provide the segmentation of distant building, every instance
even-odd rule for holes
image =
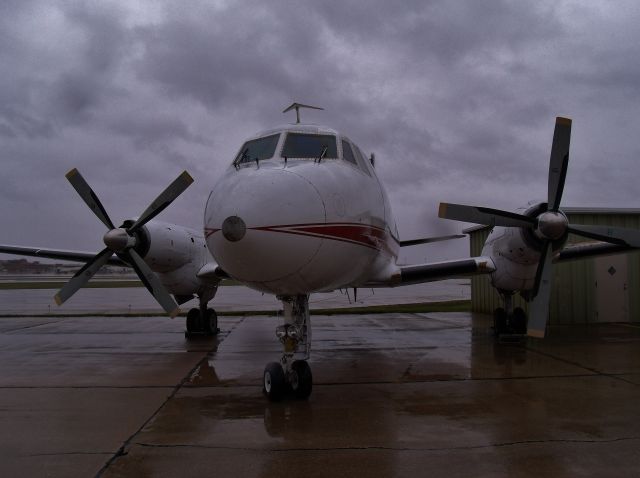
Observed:
[[[0,270],[7,274],[50,274],[55,273],[56,268],[56,264],[43,264],[37,261],[31,262],[26,259],[15,259],[13,260],[6,260],[0,261]]]
[[[10,275],[72,275],[83,265],[80,263],[42,263],[38,261],[32,261],[22,258],[20,259],[0,260],[0,273]],[[127,275],[132,273],[131,268],[120,266],[103,266],[100,270],[98,274],[103,275],[110,274]]]

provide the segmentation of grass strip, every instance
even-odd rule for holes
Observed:
[[[0,290],[13,290],[36,289],[51,289],[53,290],[62,288],[71,277],[53,281],[50,280],[38,281],[18,281],[4,282],[0,281]],[[143,287],[142,282],[137,279],[124,280],[97,280],[88,282],[83,288],[124,288]],[[228,280],[220,282],[220,286],[240,286],[239,282]]]
[[[452,301],[428,302],[401,304],[397,304],[366,306],[359,306],[339,308],[327,308],[311,309],[311,315],[355,315],[395,313],[420,313],[443,312],[469,312],[471,308],[471,300],[454,300]],[[35,314],[0,314],[2,318],[29,317],[146,317],[155,317],[163,315],[159,312],[105,313],[98,312],[94,313],[59,313],[51,314],[47,313]],[[254,316],[258,315],[273,316],[281,314],[281,310],[269,309],[262,310],[228,311],[217,311],[218,316],[228,316],[232,317],[249,315]],[[186,311],[179,316],[186,317]]]

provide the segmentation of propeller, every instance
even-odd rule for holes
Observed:
[[[449,219],[491,226],[530,228],[543,241],[533,289],[530,295],[531,299],[530,314],[528,325],[528,335],[535,337],[544,337],[548,317],[552,282],[552,260],[554,244],[566,237],[569,232],[593,239],[626,246],[640,247],[640,231],[629,229],[605,226],[569,224],[566,216],[561,212],[560,207],[568,166],[571,129],[572,120],[557,116],[555,125],[550,158],[548,178],[548,191],[546,208],[535,217],[491,208],[445,203],[440,204],[439,217]]]
[[[142,282],[162,307],[171,317],[175,317],[179,312],[178,305],[163,285],[158,277],[144,261],[135,249],[138,242],[136,232],[149,221],[155,217],[173,202],[193,181],[192,177],[185,171],[178,176],[151,204],[133,224],[116,228],[97,196],[79,172],[75,168],[65,175],[73,187],[87,205],[99,219],[108,229],[103,238],[106,247],[85,264],[62,288],[54,297],[57,304],[61,305],[86,284],[109,259],[115,252],[131,265]]]

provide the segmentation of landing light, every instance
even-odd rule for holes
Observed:
[[[287,337],[291,339],[296,340],[301,336],[301,331],[297,326],[289,324],[284,324],[286,325],[281,325],[276,328],[276,336],[280,339]]]
[[[293,325],[290,325],[287,329],[287,333],[288,337],[294,340],[296,340],[301,336],[300,331],[298,327]]]
[[[277,338],[281,339],[285,337],[287,334],[286,326],[285,325],[281,325],[276,328],[276,334]]]

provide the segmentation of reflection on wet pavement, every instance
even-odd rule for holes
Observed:
[[[189,343],[181,336],[181,325],[162,318],[134,319],[77,319],[0,323],[3,352],[0,367],[0,417],[4,418],[2,476],[12,476],[19,467],[37,473],[49,468],[58,476],[73,476],[77,468],[94,474],[108,463],[101,476],[236,476],[259,477],[294,476],[540,476],[635,476],[640,466],[640,414],[636,413],[640,389],[640,328],[626,325],[554,328],[548,340],[498,345],[489,333],[489,318],[465,313],[387,314],[367,316],[312,316],[314,391],[309,401],[268,402],[260,393],[263,366],[281,353],[274,332],[278,318],[254,316],[221,319],[221,337]],[[44,429],[46,439],[36,439]]]

